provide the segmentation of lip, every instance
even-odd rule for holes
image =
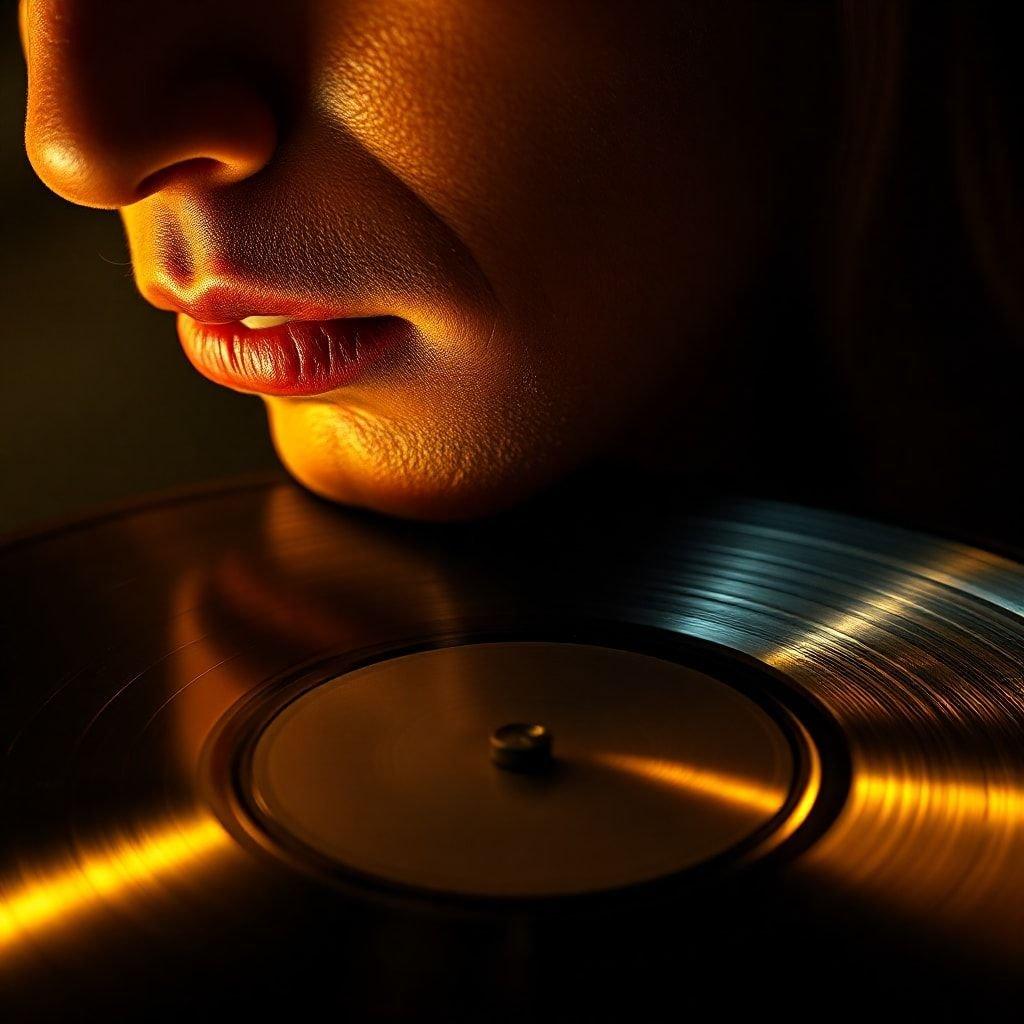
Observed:
[[[393,316],[354,317],[316,320],[297,319],[271,328],[251,329],[235,319],[224,322],[204,322],[182,312],[178,318],[178,333],[187,357],[197,370],[212,381],[239,390],[274,396],[312,396],[332,391],[352,383],[387,350],[399,341],[405,321]]]

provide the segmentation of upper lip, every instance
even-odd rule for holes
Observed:
[[[314,298],[306,298],[277,294],[266,288],[247,288],[242,286],[217,282],[200,285],[186,289],[169,289],[160,285],[148,283],[141,286],[142,293],[149,302],[158,308],[173,312],[182,313],[199,322],[211,324],[234,322],[253,315],[280,316],[295,320],[319,321],[337,319],[353,315],[325,305]]]

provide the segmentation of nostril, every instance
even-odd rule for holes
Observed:
[[[162,190],[178,187],[200,190],[225,186],[242,181],[260,172],[272,159],[277,143],[277,125],[269,107],[258,95],[237,85],[222,83],[216,88],[210,85],[203,95],[186,102],[180,96],[177,108],[166,115],[159,127],[151,133],[144,144],[135,148],[136,166],[140,172],[131,190],[133,203]]]
[[[150,90],[123,94],[115,103],[104,89],[77,87],[84,72],[68,58],[63,65],[51,54],[47,62],[40,57],[30,69],[25,141],[30,161],[42,181],[60,196],[83,206],[109,209],[128,206],[162,190],[179,188],[200,191],[237,183],[259,173],[274,157],[279,129],[270,103],[247,81],[201,79],[169,91]]]
[[[41,0],[19,7],[28,71],[25,143],[31,163],[43,182],[59,195],[81,205],[106,209],[128,206],[164,188],[219,188],[257,174],[273,159],[278,137],[277,116],[263,72],[228,58],[197,63],[206,8],[219,6],[208,2],[171,6],[187,8],[180,26],[171,25],[177,18],[138,18],[132,1],[97,3]]]
[[[221,161],[210,157],[192,157],[159,169],[145,177],[136,187],[135,202],[143,199],[150,195],[179,184],[203,182],[212,185],[227,183],[234,179],[231,166]]]

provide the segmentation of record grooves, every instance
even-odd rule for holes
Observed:
[[[810,1005],[907,1005],[977,1011],[1020,999],[1024,940],[1024,568],[976,548],[828,513],[764,502],[648,508],[536,505],[485,523],[447,527],[398,523],[330,507],[278,480],[126,509],[1,548],[3,650],[0,786],[0,997],[15,1013],[208,1008],[295,1010],[324,1004],[354,1015],[541,1017],[662,1005],[756,1011],[800,997]],[[553,740],[553,756],[534,772],[505,771],[489,759],[489,736],[514,722],[538,723]]]

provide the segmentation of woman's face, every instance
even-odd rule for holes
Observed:
[[[139,291],[151,302],[178,314],[178,332],[190,361],[216,382],[263,396],[280,458],[301,482],[326,497],[403,515],[458,518],[500,508],[592,459],[641,447],[650,425],[682,415],[706,387],[705,362],[719,326],[758,256],[760,227],[771,216],[776,160],[761,128],[772,87],[769,40],[756,5],[552,0],[186,0],[142,5],[136,0],[23,0],[21,11],[29,74],[27,148],[35,169],[51,188],[74,202],[122,211]]]

